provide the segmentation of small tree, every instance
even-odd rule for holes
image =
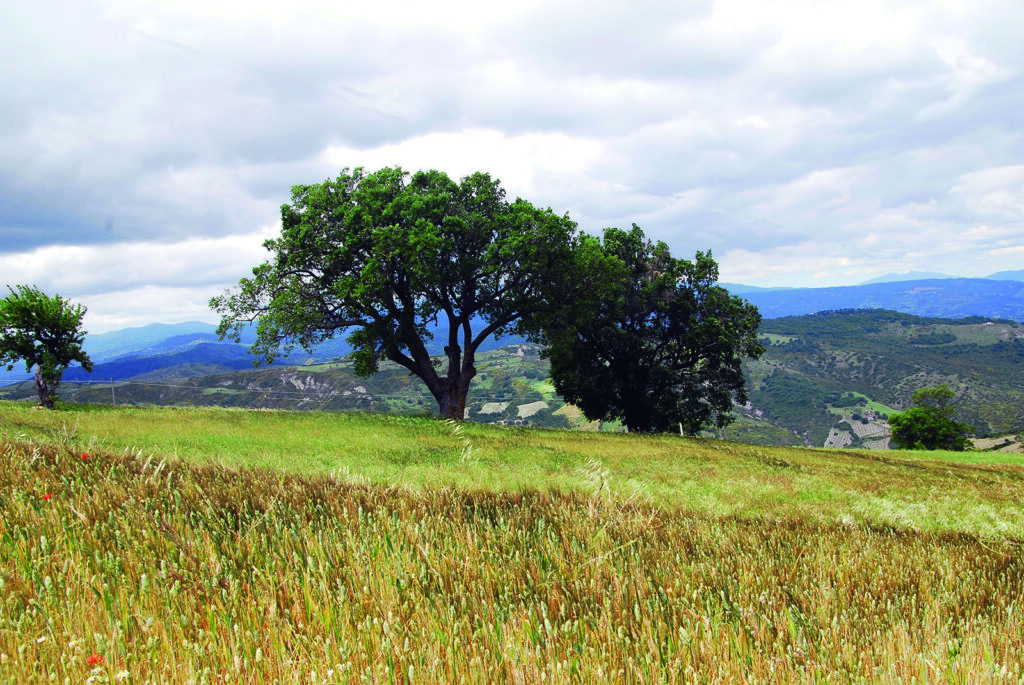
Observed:
[[[765,350],[756,338],[761,318],[755,307],[715,285],[719,270],[710,253],[698,252],[694,261],[673,258],[666,243],[651,243],[635,224],[630,232],[611,227],[603,233],[604,273],[586,300],[540,323],[537,338],[548,346],[544,353],[551,361],[551,376],[558,393],[581,409],[588,419],[621,419],[632,432],[661,432],[675,430],[676,425],[692,435],[709,423],[720,428],[731,421],[733,404],[747,401],[741,363],[742,356],[756,358]]]
[[[25,361],[27,373],[35,366],[35,380],[41,406],[53,409],[63,373],[72,362],[79,362],[85,370],[91,372],[94,364],[82,348],[85,332],[80,329],[86,308],[79,304],[74,305],[57,295],[49,297],[34,286],[19,285],[14,288],[8,287],[10,294],[0,301],[0,364],[6,364],[9,371],[17,361]]]
[[[974,426],[954,420],[955,407],[952,403],[955,393],[944,384],[938,386],[919,389],[913,393],[914,408],[892,416],[889,421],[891,431],[890,438],[893,445],[899,449],[938,450],[964,451],[968,445],[968,437],[975,432]]]

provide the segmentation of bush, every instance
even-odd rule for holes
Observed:
[[[936,332],[934,333],[922,333],[908,339],[908,342],[912,345],[941,345],[950,343],[956,341],[957,337],[953,334],[948,332]]]
[[[952,417],[955,407],[950,403],[955,393],[944,385],[932,388],[927,388],[916,390],[912,398],[916,406],[907,411],[893,416],[890,420],[892,445],[902,449],[911,449],[964,451],[968,444],[968,437],[975,432],[974,426],[956,421]]]

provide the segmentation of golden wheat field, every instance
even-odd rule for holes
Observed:
[[[498,486],[461,485],[444,475],[425,482],[422,469],[364,477],[354,471],[267,468],[176,456],[117,445],[126,418],[69,428],[65,416],[5,407],[0,416],[0,673],[4,682],[246,683],[833,682],[1020,682],[1024,676],[1024,565],[1021,538],[1013,529],[1021,516],[1024,472],[1015,464],[962,464],[895,452],[877,463],[856,455],[723,444],[715,462],[714,442],[589,436],[603,444],[552,454],[546,471],[528,451],[566,436],[544,431],[515,432],[515,454],[538,482],[528,487],[507,474]],[[424,444],[424,459],[439,469],[498,469],[502,429],[469,427],[462,431],[439,421],[354,416],[345,431]],[[751,496],[732,510],[632,487],[617,488],[631,457],[667,470],[675,463],[691,481],[681,492],[721,492],[699,478],[728,480],[730,468],[748,491],[790,480],[788,500]],[[937,506],[918,526],[893,524],[885,500],[907,512],[929,507],[930,498]],[[794,470],[838,483],[831,491],[787,475]],[[857,505],[868,495],[880,503],[874,519]],[[210,432],[219,421],[216,412],[203,415]],[[875,466],[866,477],[849,460]],[[970,501],[949,507],[949,493]],[[283,412],[275,421],[307,421]],[[253,412],[241,421],[268,420]]]

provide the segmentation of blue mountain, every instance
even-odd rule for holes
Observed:
[[[1024,281],[1024,270],[1018,270],[1016,271],[1004,271],[998,272],[987,277],[988,279],[997,280],[1009,280]]]
[[[848,309],[885,309],[924,317],[958,318],[977,316],[1024,321],[1024,281],[958,278],[921,280],[826,288],[798,288],[783,290],[753,290],[736,293],[757,306],[763,317],[769,319]]]
[[[99,334],[87,334],[84,344],[84,349],[95,363],[125,356],[142,351],[176,337],[200,334],[208,334],[212,340],[216,340],[216,325],[194,321],[175,324],[154,323],[141,327],[128,328]]]
[[[95,364],[92,374],[78,366],[70,368],[63,375],[64,381],[91,381],[120,380],[162,372],[158,375],[179,377],[200,375],[252,368],[254,359],[249,355],[246,347],[241,345],[202,342],[165,353],[131,355]]]
[[[252,368],[256,359],[247,351],[256,338],[254,325],[242,330],[240,343],[218,340],[215,325],[199,322],[178,324],[156,324],[87,336],[84,347],[94,362],[94,372],[88,373],[77,365],[68,369],[62,378],[67,381],[98,381],[121,380],[144,376],[151,380],[157,377],[189,377]],[[297,365],[313,361],[327,361],[349,355],[352,350],[344,334],[315,346],[310,352],[297,348],[290,353],[275,360],[275,365]],[[0,385],[32,380],[22,364],[9,371],[0,366]],[[439,325],[428,326],[435,338],[426,343],[431,354],[442,355],[446,336]],[[510,336],[497,340],[492,338],[479,347],[480,352],[524,341],[521,337]]]

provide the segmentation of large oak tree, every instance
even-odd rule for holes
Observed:
[[[475,351],[488,337],[515,329],[522,317],[562,302],[587,281],[579,258],[584,241],[571,220],[521,199],[508,202],[498,180],[477,172],[456,182],[440,171],[423,171],[410,175],[398,167],[367,173],[358,168],[319,184],[294,186],[291,203],[281,207],[282,236],[264,243],[272,256],[234,289],[210,301],[222,318],[218,334],[239,339],[242,326],[256,321],[257,339],[251,350],[266,362],[297,345],[307,348],[347,331],[358,373],[372,375],[385,358],[403,367],[423,381],[438,404],[441,416],[463,419],[470,382],[476,374]],[[445,361],[436,366],[425,344],[435,323],[445,332]]]

